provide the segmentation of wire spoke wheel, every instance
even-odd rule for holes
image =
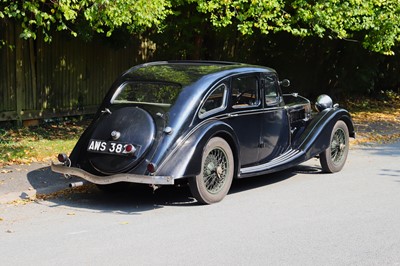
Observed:
[[[191,191],[196,200],[201,203],[209,204],[221,201],[229,191],[233,179],[234,165],[233,155],[229,145],[223,138],[215,137],[209,141],[204,149],[202,161],[202,165],[200,174],[193,178],[189,179],[189,183]]]
[[[206,189],[211,193],[218,193],[221,189],[226,181],[226,177],[228,170],[228,159],[226,153],[221,148],[217,147],[211,151],[208,155],[205,160],[203,172],[203,177]]]
[[[349,133],[346,123],[339,119],[336,123],[332,131],[330,145],[325,151],[320,154],[320,161],[323,171],[326,172],[331,173],[340,171],[343,167],[346,161],[349,148]]]
[[[346,140],[345,133],[343,129],[339,128],[334,134],[333,137],[331,144],[331,157],[334,164],[337,165],[341,163],[344,157],[345,151],[348,144]]]

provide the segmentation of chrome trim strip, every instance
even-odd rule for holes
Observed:
[[[110,184],[118,182],[125,182],[146,184],[163,185],[174,185],[174,179],[170,176],[151,176],[131,174],[124,173],[111,175],[107,176],[100,176],[94,175],[86,171],[79,168],[73,167],[68,167],[61,164],[55,164],[51,161],[51,171],[63,174],[76,176],[84,179],[92,183],[102,185],[106,184]]]
[[[270,107],[265,107],[265,108],[249,110],[236,111],[224,114],[227,115],[231,114],[230,115],[236,114],[239,116],[243,115],[260,114],[273,112],[278,110],[285,109],[284,107],[274,107],[268,108]]]
[[[261,171],[267,169],[281,165],[285,163],[290,159],[291,159],[295,158],[302,154],[300,150],[292,149],[291,149],[286,152],[272,160],[268,162],[263,164],[250,167],[243,168],[239,171],[244,174]]]
[[[299,150],[288,150],[288,151],[275,158],[268,163],[271,163],[280,162],[282,161],[290,158],[299,152]]]

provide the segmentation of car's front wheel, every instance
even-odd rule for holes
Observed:
[[[219,137],[215,137],[210,139],[204,149],[202,159],[201,170],[200,174],[193,178],[189,179],[190,190],[198,202],[205,204],[212,204],[221,201],[227,194],[231,185],[234,173],[234,162],[232,150],[227,142],[223,139]]]
[[[325,151],[320,154],[320,161],[323,171],[328,173],[332,173],[340,171],[343,167],[346,161],[349,148],[349,133],[348,128],[345,122],[339,119],[336,123],[333,129],[330,140],[330,145]]]

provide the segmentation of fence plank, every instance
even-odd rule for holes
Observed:
[[[26,41],[19,38],[20,26],[16,25],[6,25],[0,23],[0,37],[15,45],[13,50],[4,48],[0,49],[1,64],[7,67],[0,69],[0,121],[34,119],[86,114],[94,113],[112,83],[122,72],[141,61],[138,40],[128,43],[123,47],[116,47],[112,42],[96,36],[92,42],[84,42],[78,38],[74,38],[65,33],[58,32],[54,34],[52,43],[45,43],[39,33],[37,40]]]
[[[16,87],[15,86],[16,101],[16,105],[17,119],[20,123],[22,121],[20,117],[24,108],[24,90],[25,86],[24,81],[24,69],[23,46],[23,40],[19,38],[16,38],[15,41],[16,67],[15,65]],[[18,23],[16,26],[16,34],[14,35],[18,36],[21,31],[21,27]]]
[[[0,49],[0,112],[11,112],[9,111],[16,112],[15,83],[15,49],[9,47],[14,47],[14,26],[9,23],[7,24],[3,21],[0,25],[0,39],[5,40],[5,46]],[[10,114],[6,113],[5,115],[7,118]]]

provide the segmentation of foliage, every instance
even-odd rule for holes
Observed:
[[[314,36],[334,38],[361,41],[366,48],[370,50],[387,54],[394,54],[392,49],[400,40],[400,2],[396,0],[315,0],[233,0],[203,0],[198,2],[199,11],[208,13],[214,26],[219,27],[224,27],[230,24],[235,24],[242,34],[252,34],[256,29],[263,33],[284,31],[299,36]]]
[[[265,35],[271,32],[286,32],[298,36],[315,36],[356,41],[361,43],[369,50],[386,54],[394,54],[393,48],[400,42],[400,2],[396,0],[222,0],[151,0],[54,0],[50,1],[42,0],[27,0],[23,1],[7,0],[0,0],[0,19],[15,19],[21,22],[23,38],[36,38],[38,33],[42,32],[46,41],[51,41],[52,30],[68,31],[75,36],[88,26],[91,30],[111,36],[116,29],[125,29],[131,32],[141,32],[150,28],[165,28],[164,22],[169,15],[180,16],[187,21],[196,21],[200,18],[199,13],[205,15],[215,28],[223,28],[233,24],[243,35],[250,35],[258,31]],[[195,27],[195,31],[205,31],[206,29],[199,27]],[[188,11],[192,16],[187,17]],[[177,25],[168,25],[169,28]]]
[[[27,0],[23,1],[7,0],[1,0],[0,5],[0,19],[15,19],[21,22],[22,30],[21,37],[25,39],[32,38],[36,38],[39,32],[43,33],[45,41],[51,41],[52,31],[56,30],[61,31],[69,31],[73,36],[77,36],[79,29],[74,27],[77,25],[84,28],[87,23],[94,32],[105,33],[109,36],[118,28],[125,28],[131,32],[139,32],[154,25],[161,26],[162,22],[169,13],[170,2],[167,0],[154,0],[150,1],[144,0],[56,0],[49,1],[43,0]]]
[[[392,48],[400,39],[400,2],[397,0],[373,0],[365,1],[361,0],[339,1],[317,1],[314,5],[310,5],[306,0],[296,1],[298,9],[296,20],[312,25],[311,31],[320,36],[327,33],[340,39],[355,38],[359,37],[365,47],[373,51],[382,52],[389,54],[393,54]]]

